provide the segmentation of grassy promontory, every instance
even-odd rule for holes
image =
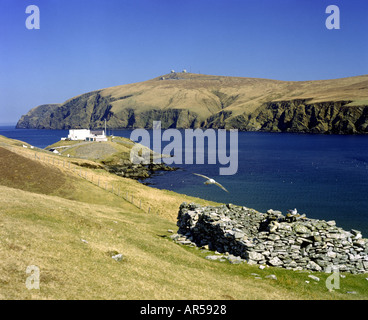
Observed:
[[[208,75],[181,72],[167,74],[147,81],[111,87],[82,94],[59,104],[45,104],[32,109],[18,121],[17,128],[57,129],[88,128],[102,128],[106,119],[108,128],[152,128],[153,122],[160,120],[162,128],[212,128],[237,129],[247,131],[288,132],[338,134],[366,134],[368,130],[368,75],[364,75],[338,79],[303,81],[283,81],[257,78]]]
[[[178,245],[170,239],[169,229],[176,231],[176,217],[180,203],[184,201],[202,204],[214,204],[208,201],[145,186],[134,180],[116,176],[99,167],[99,163],[92,160],[55,155],[44,150],[24,148],[21,142],[0,137],[0,299],[246,299],[368,299],[367,275],[347,275],[340,279],[340,288],[330,293],[325,286],[325,279],[330,275],[321,273],[312,273],[321,279],[318,283],[308,277],[309,273],[269,267],[261,270],[257,266],[205,260],[209,253],[202,250]],[[26,268],[32,264],[40,269],[40,288],[28,290],[26,286]],[[127,190],[143,202],[141,210],[138,205],[125,200],[124,194]],[[116,253],[123,254],[123,260],[119,262],[111,258]],[[76,165],[87,162],[97,166],[83,167]],[[277,275],[277,280],[265,278],[269,274]],[[114,193],[104,186],[114,186]],[[148,214],[147,206],[153,209]],[[117,189],[122,195],[116,194]]]

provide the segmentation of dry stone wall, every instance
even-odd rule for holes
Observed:
[[[261,213],[249,208],[236,206],[230,204],[217,207],[183,203],[180,207],[178,215],[178,234],[173,237],[183,244],[194,244],[200,247],[207,247],[212,250],[238,257],[252,264],[262,264],[296,270],[329,271],[333,268],[338,268],[341,272],[362,273],[368,273],[368,239],[364,239],[360,231],[354,230],[346,231],[336,225],[335,221],[328,221],[308,218],[304,215],[297,215],[288,214],[284,216],[281,212],[270,209],[265,213]]]

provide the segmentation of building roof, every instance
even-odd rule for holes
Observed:
[[[102,130],[91,130],[90,133],[94,135],[104,135],[104,131]]]

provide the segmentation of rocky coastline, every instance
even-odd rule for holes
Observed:
[[[129,163],[120,164],[116,165],[105,165],[104,168],[109,172],[118,175],[118,176],[138,180],[143,181],[159,171],[174,171],[179,168],[169,166],[163,163],[137,164],[133,164],[129,162]]]
[[[115,123],[107,121],[109,128],[116,129],[152,128],[152,121],[162,121],[162,129],[174,128],[235,129],[242,131],[279,132],[321,134],[368,134],[368,105],[349,107],[350,101],[328,101],[321,103],[311,103],[306,99],[296,99],[287,101],[268,102],[261,105],[252,112],[234,116],[231,111],[223,110],[205,119],[200,119],[199,115],[192,111],[174,109],[156,110],[151,110],[140,113],[133,109],[126,111],[120,116],[124,119],[132,119],[125,122],[121,121]],[[15,127],[30,129],[66,129],[84,127],[101,128],[101,118],[96,117],[94,123],[89,119],[81,119],[79,115],[71,119],[67,108],[55,108],[55,106],[43,105],[30,111],[27,115],[22,116]]]
[[[277,80],[181,73],[172,73],[146,81],[102,89],[75,96],[60,104],[44,104],[33,108],[19,119],[16,128],[33,129],[76,129],[81,128],[102,129],[106,124],[109,129],[132,129],[139,128],[152,129],[153,121],[161,121],[161,129],[196,129],[236,129],[240,131],[283,132],[321,134],[368,134],[368,128],[368,75],[328,80],[286,82]]]

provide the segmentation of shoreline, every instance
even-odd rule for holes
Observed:
[[[166,184],[166,178],[161,177],[165,175],[166,171],[175,171],[170,169],[161,171],[160,170],[154,171],[146,170],[146,173],[137,174],[137,178],[129,177],[143,185],[162,190],[168,190],[183,195],[194,197],[201,198],[206,201],[209,201],[225,203],[237,203],[241,205],[245,205],[253,208],[257,208],[258,211],[264,211],[270,208],[280,209],[284,211],[291,208],[291,205],[285,205],[281,207],[275,206],[275,203],[281,203],[277,201],[268,201],[265,206],[259,205],[260,200],[259,199],[260,193],[264,192],[268,193],[270,188],[266,186],[263,191],[259,189],[252,192],[251,196],[256,198],[249,199],[253,201],[245,201],[240,202],[232,197],[233,193],[232,192],[229,199],[219,194],[220,198],[216,197],[216,199],[206,192],[208,191],[200,188],[198,193],[196,192],[191,192],[190,186],[183,184],[177,183],[175,179],[173,180],[174,188],[170,188],[170,180],[168,180]],[[321,202],[320,206],[316,203],[325,197],[318,197],[313,205],[313,202],[310,207],[306,208],[303,207],[296,202],[296,207],[302,211],[311,214],[315,213],[314,217],[316,218],[320,217],[323,219],[335,219],[340,220],[339,224],[344,226],[344,228],[348,229],[353,228],[358,229],[362,224],[365,226],[367,225],[365,219],[361,218],[362,214],[356,215],[351,213],[351,219],[346,213],[345,206],[343,205],[341,206],[341,210],[336,211],[333,216],[333,211],[329,212],[328,209],[328,205],[329,199],[324,199],[327,201]],[[303,135],[299,135],[303,141],[322,141],[322,143],[327,143],[331,141],[333,145],[337,145],[340,141],[336,134],[336,138],[329,136],[323,135],[325,138],[321,140],[319,138],[310,140],[309,138],[304,138],[307,134]],[[268,136],[275,136],[270,133],[260,133],[259,137],[264,138],[260,141],[268,141]],[[185,179],[184,174],[179,172],[172,175],[173,177],[177,177]],[[366,237],[368,234],[367,227],[362,227],[362,232]],[[283,136],[279,135],[276,135],[276,141],[284,141]],[[357,141],[358,145],[365,141],[366,141],[363,137],[359,137]],[[288,189],[289,191],[291,185],[287,184],[290,181],[286,181],[285,185],[286,189],[286,193]],[[290,137],[291,141],[299,141],[298,137],[292,138],[291,135],[286,135]],[[361,212],[356,207],[352,207],[351,212]],[[250,176],[251,180],[248,181],[251,185],[256,181]],[[332,192],[336,192],[345,188],[336,186],[338,189]],[[258,132],[253,133],[249,133],[252,138],[254,134],[258,136]],[[356,165],[363,166],[361,161]],[[179,187],[179,192],[175,191],[176,187]],[[321,164],[315,163],[314,168]],[[346,139],[340,136],[343,140],[342,141],[343,143]],[[331,208],[336,207],[336,205],[332,204]],[[348,139],[351,139],[351,137],[344,136]],[[354,199],[359,199],[358,197],[354,197]],[[115,169],[111,169],[116,171],[119,168]],[[296,186],[294,179],[294,183],[293,186]],[[187,171],[191,172],[191,168]],[[337,184],[341,186],[341,182]],[[319,209],[320,207],[321,209],[316,211],[315,209]],[[210,173],[206,175],[211,176]],[[247,135],[243,137],[249,137]],[[330,137],[333,139],[330,141]],[[297,192],[297,196],[298,194],[301,192]],[[277,197],[276,200],[280,200]],[[324,189],[328,188],[328,186]],[[364,209],[364,205],[362,208]]]
[[[364,239],[360,240],[362,236],[361,232],[357,230],[351,230],[349,233],[340,228],[335,228],[336,224],[335,221],[326,221],[327,225],[323,227],[321,232],[320,220],[323,222],[323,220],[316,219],[308,219],[303,215],[297,215],[293,216],[297,221],[299,219],[298,223],[292,228],[299,236],[290,240],[293,242],[297,241],[303,241],[299,244],[303,247],[309,247],[311,242],[314,246],[320,243],[319,236],[325,237],[327,242],[330,241],[344,241],[347,243],[340,242],[336,244],[336,254],[344,254],[339,248],[344,245],[344,246],[351,242],[349,239],[349,237],[356,241],[354,249],[354,257],[359,255],[359,251],[363,250],[366,243]],[[258,233],[261,233],[268,230],[271,234],[275,232],[273,229],[273,224],[276,224],[276,226],[280,226],[284,223],[289,226],[289,223],[294,223],[294,219],[289,221],[289,215],[283,216],[281,212],[269,209],[267,212],[268,216],[268,220],[271,221],[270,227],[272,223],[272,228],[267,229],[268,227],[263,226],[261,221],[256,222],[259,224],[258,229]],[[126,200],[133,203],[133,196],[139,204],[133,204],[138,208],[143,210],[142,203],[147,200],[147,194],[142,190],[148,186],[143,187],[140,183],[135,185],[139,193],[138,194],[130,193],[130,197],[126,196]],[[45,160],[37,156],[37,151],[38,150],[34,150],[36,153],[35,155],[33,151],[29,152],[28,148],[25,148],[24,151],[21,145],[17,144],[17,148],[19,148],[20,153],[23,154],[25,152],[29,155],[31,160],[37,159],[45,162]],[[182,233],[183,235],[187,235],[187,232],[180,232],[180,214],[174,213],[178,209],[173,207],[172,210],[174,214],[172,218],[177,221],[177,226],[179,226],[178,233]],[[236,208],[240,208],[244,209],[245,208],[237,205],[229,204],[226,205],[222,204],[221,207],[225,208],[224,214],[227,215],[228,210],[233,210]],[[77,174],[81,177],[88,181],[96,183],[96,180],[98,186],[101,187],[100,183],[100,179],[97,180],[92,178],[87,179],[87,172],[82,174],[77,170]],[[185,199],[186,195],[182,195],[175,192],[172,192],[175,194],[172,196],[176,197],[176,200],[181,202],[180,209],[186,201]],[[248,229],[240,228],[240,224],[236,222],[230,229],[239,233],[244,231],[246,235]],[[107,183],[105,186],[105,190],[110,191],[115,194],[120,195],[120,189],[116,190],[116,186],[113,184],[109,184],[113,189],[107,188]],[[190,212],[194,208],[195,213],[200,207],[193,204],[199,203],[193,198],[190,203]],[[229,222],[226,218],[222,223],[225,228],[224,231],[225,238],[228,238],[228,233],[230,232],[226,226]],[[249,213],[255,214],[261,218],[265,215],[260,211],[253,209],[246,209],[251,211]],[[150,190],[157,193],[164,192],[163,190],[158,190],[149,186],[146,190]],[[284,231],[289,231],[290,228],[283,228],[286,230],[276,233],[279,235],[278,239],[282,238]],[[304,225],[304,222],[312,221],[316,220],[316,223],[309,224],[304,226],[300,226],[301,222]],[[127,186],[132,186],[134,179],[128,179],[131,181],[125,181]],[[225,252],[229,250],[225,249],[222,249],[216,247],[215,249],[220,252]],[[65,164],[60,164],[58,159],[56,164],[65,168]],[[237,212],[234,217],[241,218],[242,214],[241,216]],[[244,228],[248,228],[249,221],[245,223]],[[207,244],[207,240],[199,245],[201,246]],[[208,205],[204,206],[199,204],[202,208],[208,208]],[[196,224],[200,220],[193,218]],[[213,215],[211,212],[209,215],[212,220]],[[149,205],[153,206],[154,211],[156,208],[152,203]],[[357,270],[361,270],[360,266],[361,265],[357,266]],[[161,200],[161,205],[167,202]],[[189,214],[188,218],[192,218],[192,214]],[[249,234],[250,237],[253,238],[254,234]],[[303,260],[304,258],[300,256],[297,258]],[[263,250],[264,252],[264,247],[256,249]],[[78,166],[81,165],[77,163],[72,163]],[[95,169],[97,168],[88,167],[88,169]],[[151,212],[150,206],[147,213]],[[325,261],[320,261],[320,267],[321,263],[325,263]],[[209,239],[210,242],[214,242],[214,240]],[[206,201],[200,198],[197,200]],[[216,213],[218,213],[216,208],[211,207],[215,209]],[[195,224],[191,223],[188,225],[191,226]],[[322,254],[319,251],[315,254]],[[219,226],[214,226],[215,230]],[[253,247],[253,244],[250,244],[250,247]],[[54,157],[59,158],[55,154]],[[85,163],[82,163],[83,168]],[[349,257],[345,259],[350,259],[350,255]],[[192,207],[192,203],[194,206],[196,207]],[[251,228],[249,230],[253,232]],[[271,237],[269,234],[267,237]],[[277,240],[276,238],[271,240]],[[359,243],[363,241],[365,243]],[[363,246],[363,249],[359,248]],[[171,167],[169,170],[172,171]],[[245,229],[241,231],[240,229]],[[346,238],[348,242],[345,241]],[[242,258],[247,258],[246,256]],[[318,267],[316,267],[318,272]],[[321,248],[324,249],[325,247]],[[131,196],[131,202],[130,198]],[[195,234],[192,235],[195,236]],[[244,235],[241,236],[244,237]],[[140,166],[135,166],[138,167]],[[219,219],[214,219],[217,220]],[[258,255],[258,250],[257,253]],[[70,170],[70,166],[69,167]],[[221,244],[221,240],[220,241]]]
[[[159,164],[151,163],[149,164],[131,164],[109,165],[104,165],[105,170],[118,176],[132,179],[137,180],[143,184],[144,184],[143,180],[153,177],[156,172],[161,171],[175,171],[180,168],[169,166],[163,163]]]
[[[209,129],[220,130],[225,130],[227,131],[236,130],[239,132],[246,133],[244,132],[251,133],[278,134],[306,135],[319,136],[368,136],[368,132],[347,132],[341,133],[329,131],[323,132],[301,131],[283,131],[261,130],[250,129],[234,128],[210,128],[202,127],[194,128],[178,127],[177,130],[182,130],[191,129],[193,130],[198,129],[205,130]],[[62,130],[67,131],[70,129],[42,128],[19,128],[13,125],[0,125],[0,130],[2,127],[5,128],[15,130],[35,130],[54,131],[58,131]],[[118,127],[116,128],[108,128],[108,130],[125,131],[130,131],[138,128]],[[139,128],[146,130],[153,130],[150,126],[145,128]],[[104,129],[102,127],[95,129]],[[167,130],[163,128],[162,130]]]

